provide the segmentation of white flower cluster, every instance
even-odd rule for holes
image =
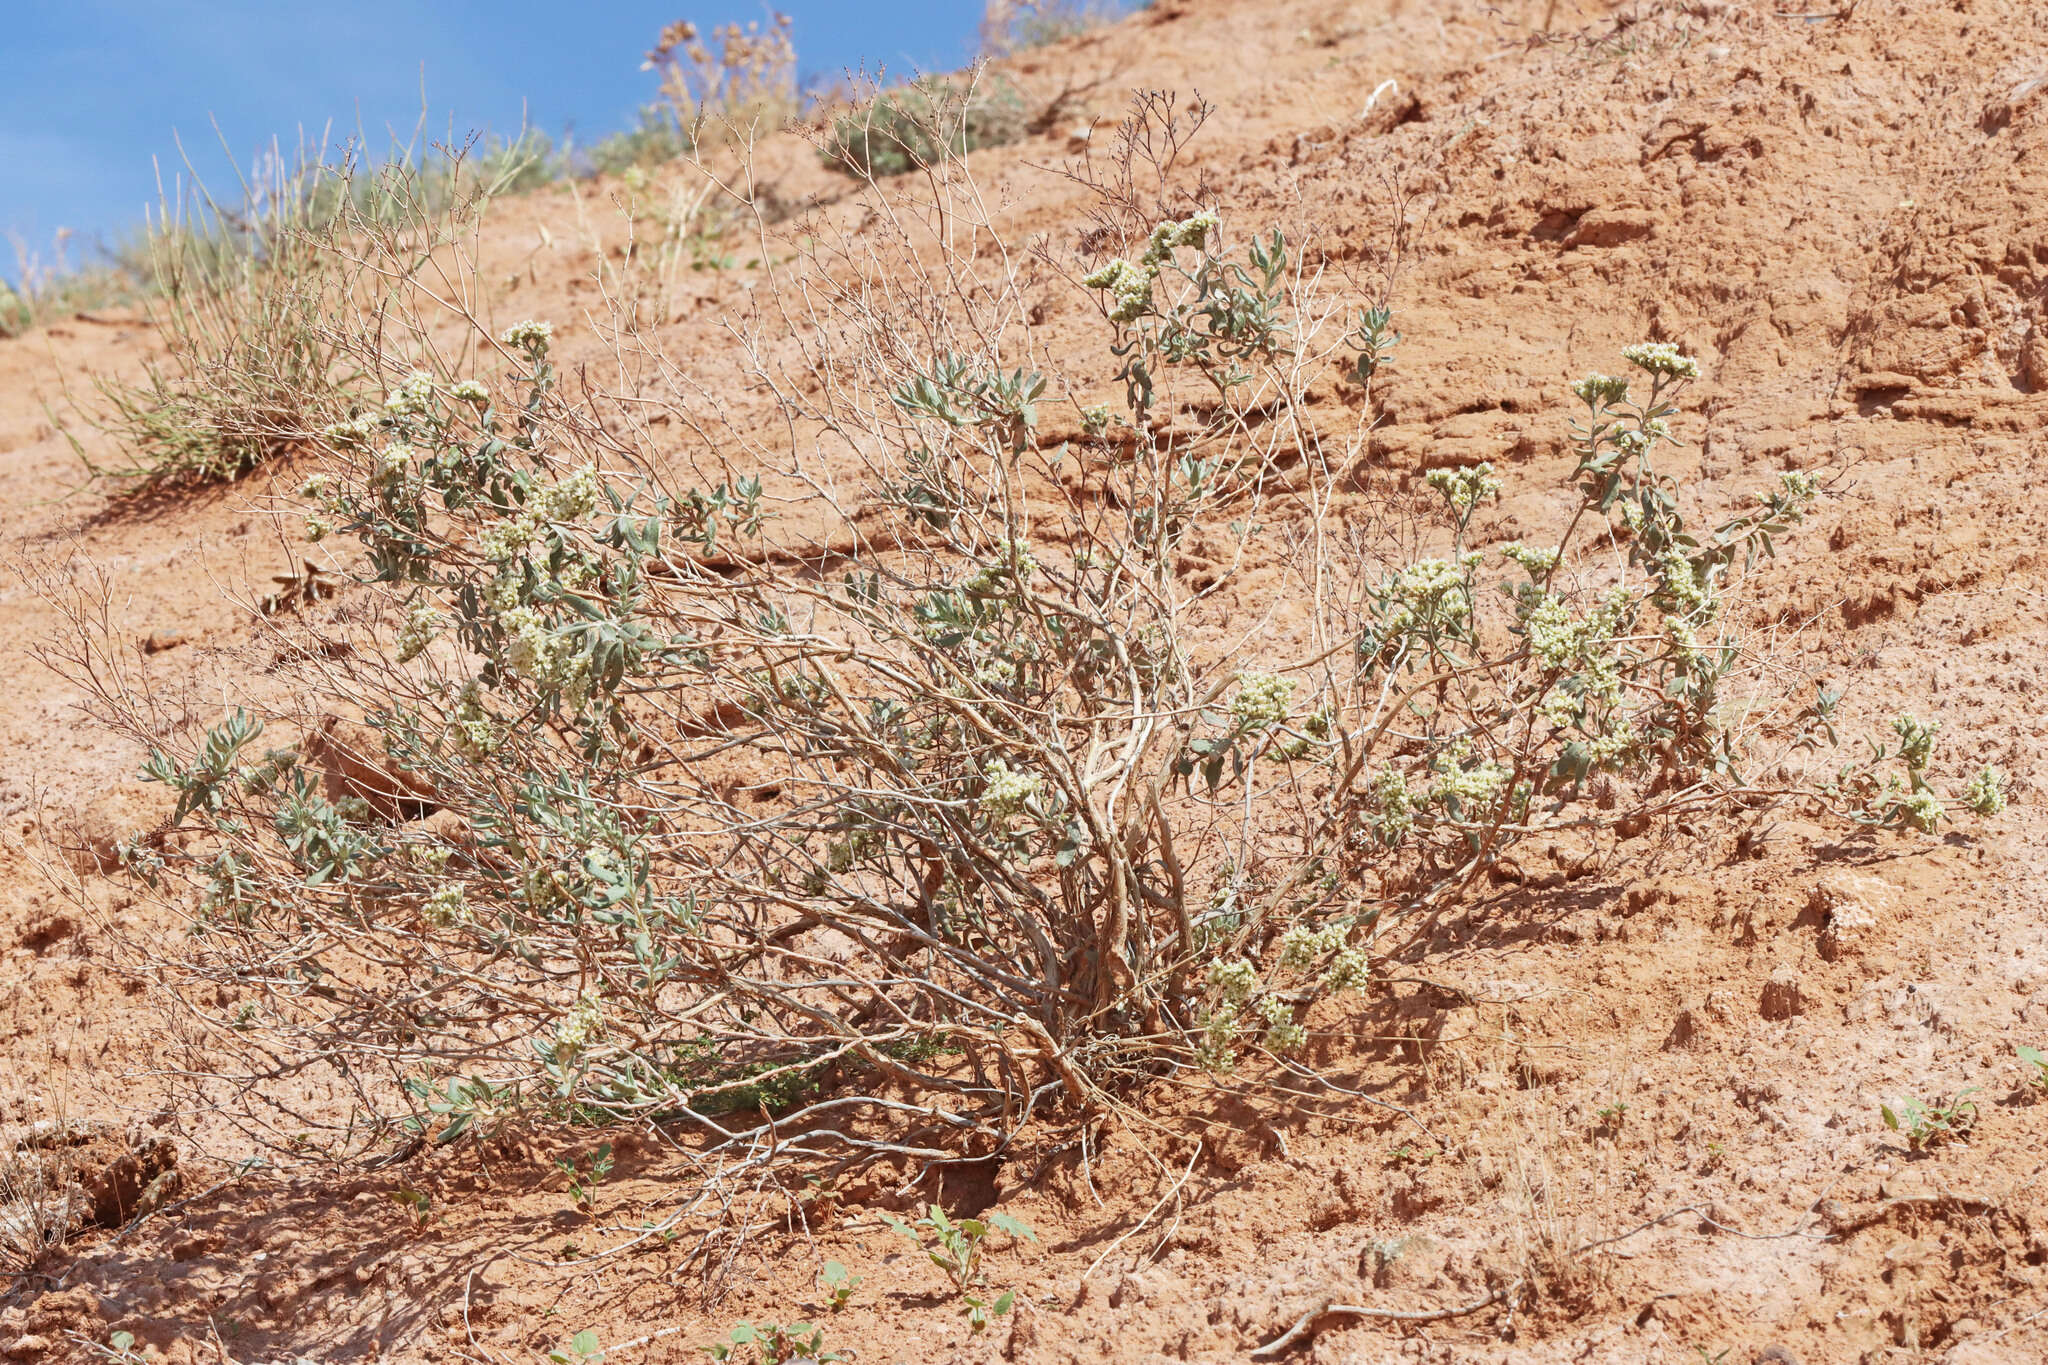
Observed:
[[[1021,812],[1029,802],[1038,797],[1043,789],[1043,778],[1035,773],[1011,769],[1002,759],[991,759],[984,770],[985,786],[980,802],[981,807],[993,817],[1000,819]]]
[[[1817,484],[1813,475],[1802,471],[1785,471],[1780,474],[1780,485],[1785,494],[1792,499],[1803,502],[1813,498],[1817,490]]]
[[[554,1050],[558,1059],[573,1055],[580,1050],[592,1039],[601,1035],[604,1027],[604,1012],[601,998],[593,992],[587,992],[580,996],[575,1005],[559,1021],[555,1031]]]
[[[1665,614],[1663,618],[1664,632],[1673,654],[1683,663],[1697,662],[1703,655],[1696,633],[1690,622],[1681,617]]]
[[[1922,791],[1913,793],[1897,803],[1898,808],[1903,812],[1908,823],[1923,833],[1934,833],[1945,813],[1945,806],[1931,793]]]
[[[1085,277],[1082,282],[1087,288],[1109,290],[1111,297],[1110,319],[1120,325],[1137,321],[1151,305],[1153,284],[1159,274],[1157,265],[1136,266],[1118,257]]]
[[[322,429],[321,435],[335,446],[345,449],[365,446],[377,430],[377,419],[365,414],[345,421],[331,424]]]
[[[1431,789],[1431,798],[1439,803],[1454,800],[1466,807],[1466,819],[1472,819],[1489,810],[1505,788],[1509,774],[1507,769],[1490,761],[1464,767],[1465,747],[1462,743],[1434,759],[1432,766],[1437,778]]]
[[[597,583],[601,570],[601,565],[586,554],[579,552],[573,557],[567,560],[556,576],[564,586],[574,590],[587,590]]]
[[[1582,401],[1595,406],[1610,406],[1625,401],[1628,393],[1628,382],[1625,378],[1604,375],[1596,372],[1574,382],[1571,387],[1574,394]]]
[[[1632,457],[1640,458],[1653,448],[1658,442],[1670,440],[1668,422],[1661,418],[1654,418],[1642,423],[1641,427],[1621,430],[1614,435],[1615,444],[1626,454]]]
[[[1457,513],[1462,514],[1485,498],[1497,495],[1502,487],[1489,462],[1466,468],[1441,468],[1428,471],[1425,477],[1429,485],[1440,493]]]
[[[1307,1042],[1306,1028],[1294,1021],[1294,1006],[1277,996],[1268,996],[1256,1007],[1267,1023],[1264,1039],[1265,1046],[1274,1053],[1284,1054],[1296,1051]]]
[[[970,595],[985,596],[998,592],[1009,582],[1013,581],[1020,586],[1034,575],[1038,567],[1037,562],[1024,542],[1007,540],[1000,543],[991,559],[962,583],[962,590]]]
[[[429,845],[417,845],[406,847],[405,854],[410,862],[431,872],[443,873],[455,850],[447,844],[437,843]]]
[[[532,543],[538,533],[542,518],[537,510],[529,510],[483,529],[478,538],[478,549],[486,559],[499,563],[512,559]]]
[[[1205,975],[1206,984],[1217,993],[1222,1004],[1229,1006],[1241,1005],[1248,999],[1259,983],[1256,965],[1245,958],[1212,964]]]
[[[1202,211],[1185,220],[1167,220],[1156,225],[1149,238],[1143,260],[1146,265],[1160,264],[1169,259],[1175,249],[1183,247],[1199,248],[1205,245],[1211,232],[1217,229],[1221,220],[1214,211]]]
[[[1682,355],[1675,344],[1643,342],[1625,347],[1621,353],[1624,359],[1649,373],[1680,379],[1697,379],[1700,373],[1696,360]]]
[[[304,523],[304,537],[308,542],[317,543],[327,537],[334,529],[331,523],[319,516],[308,516]]]
[[[1257,966],[1248,960],[1213,963],[1205,975],[1206,984],[1219,995],[1218,1003],[1203,1019],[1204,1040],[1196,1054],[1197,1064],[1214,1073],[1227,1074],[1235,1067],[1235,1047],[1241,1028],[1240,1015],[1258,984]]]
[[[551,323],[529,320],[521,322],[506,330],[500,338],[503,344],[509,347],[537,352],[545,352],[551,343],[552,331]]]
[[[1356,946],[1345,946],[1338,951],[1324,975],[1323,982],[1325,989],[1336,992],[1360,988],[1369,980],[1370,972],[1369,954],[1365,948]]]
[[[417,452],[408,442],[398,441],[387,446],[379,453],[376,477],[383,482],[394,482],[402,480],[410,471]]]
[[[1305,925],[1294,925],[1282,935],[1280,942],[1282,967],[1292,970],[1301,970],[1313,965],[1316,960],[1342,946],[1349,931],[1349,923],[1333,923],[1314,930]]]
[[[1281,940],[1281,966],[1296,971],[1308,969],[1326,955],[1332,955],[1329,967],[1322,975],[1321,985],[1332,992],[1353,989],[1368,978],[1369,958],[1365,948],[1348,946],[1346,942],[1351,926],[1349,921],[1340,921],[1314,930],[1298,925],[1288,930]]]
[[[396,656],[399,663],[409,662],[423,652],[447,620],[429,600],[421,599],[410,604],[404,623],[396,640]]]
[[[1597,766],[1604,769],[1615,766],[1638,742],[1632,721],[1625,717],[1613,723],[1605,730],[1588,741],[1585,747]]]
[[[445,927],[468,919],[469,911],[464,887],[457,882],[439,887],[422,904],[422,915],[430,925]]]
[[[1454,628],[1470,616],[1471,607],[1466,574],[1481,556],[1473,551],[1454,561],[1427,558],[1397,572],[1388,583],[1384,594],[1398,606],[1388,624],[1389,633],[1409,631],[1419,625],[1435,624]]]
[[[519,606],[499,614],[498,621],[510,637],[505,656],[508,670],[540,687],[558,689],[572,709],[579,709],[588,696],[590,683],[590,658],[576,651],[573,636],[553,633],[538,612],[530,606]]]
[[[1008,659],[992,658],[975,665],[974,679],[985,688],[1010,688],[1016,686],[1019,676],[1016,664]]]
[[[489,400],[489,392],[484,384],[474,379],[463,379],[447,387],[448,396],[456,400],[467,402],[479,407],[485,406]]]
[[[1560,560],[1561,548],[1541,549],[1527,546],[1518,540],[1501,547],[1500,552],[1503,557],[1517,564],[1527,572],[1532,580],[1540,580],[1552,571]]]
[[[523,604],[526,600],[526,580],[523,574],[514,569],[508,569],[500,572],[486,591],[486,601],[491,610],[500,613]]]
[[[1289,703],[1296,686],[1295,681],[1272,674],[1248,672],[1240,675],[1240,686],[1231,704],[1231,713],[1241,729],[1247,732],[1261,731],[1280,724],[1286,719]]]
[[[518,897],[530,911],[536,914],[544,914],[556,907],[568,904],[571,899],[561,874],[553,867],[542,861],[521,866]]]
[[[1108,430],[1112,420],[1112,411],[1108,405],[1091,405],[1082,409],[1082,419],[1084,434],[1093,437],[1100,436]]]
[[[1613,676],[1614,662],[1601,647],[1609,643],[1633,599],[1628,589],[1618,587],[1610,591],[1601,607],[1588,618],[1580,619],[1562,599],[1545,594],[1528,607],[1523,619],[1525,636],[1533,656],[1549,670],[1588,669],[1588,689],[1608,697],[1618,691],[1618,678]]]
[[[1588,646],[1586,623],[1578,619],[1563,600],[1554,596],[1546,596],[1525,619],[1526,638],[1532,653],[1546,670],[1563,670],[1579,662]]]
[[[503,740],[503,731],[483,707],[478,683],[472,681],[465,686],[458,702],[451,728],[451,738],[458,752],[473,761],[480,761],[496,750]]]
[[[1236,1068],[1236,1043],[1240,1028],[1240,1007],[1235,1004],[1223,1004],[1203,1017],[1203,1042],[1196,1050],[1194,1058],[1196,1065],[1214,1074],[1227,1075]]]
[[[1892,727],[1900,742],[1900,756],[1910,769],[1919,770],[1926,768],[1931,760],[1931,752],[1936,735],[1941,727],[1941,722],[1925,723],[1909,712],[1893,718]]]
[[[1658,557],[1658,572],[1666,592],[1685,614],[1690,615],[1710,610],[1715,604],[1711,580],[1703,584],[1691,561],[1675,547],[1667,547]]]
[[[542,668],[554,645],[541,615],[531,606],[519,606],[500,613],[498,622],[510,637],[506,652],[506,664],[516,675],[531,677]]]
[[[1965,789],[1964,798],[1967,805],[1976,814],[1983,817],[1995,816],[2006,808],[2007,798],[2004,790],[2005,774],[1998,768],[1988,765],[1980,770]]]
[[[1117,258],[1084,277],[1082,283],[1086,288],[1110,291],[1112,303],[1111,319],[1125,325],[1142,316],[1152,304],[1152,288],[1160,269],[1178,247],[1202,247],[1219,223],[1216,213],[1205,211],[1184,220],[1167,220],[1155,226],[1139,264]]]
[[[435,389],[435,377],[424,371],[414,371],[386,398],[385,411],[395,416],[410,416],[424,413]]]
[[[575,521],[585,516],[596,506],[602,491],[594,465],[585,465],[547,489],[539,499],[540,512],[549,520],[561,522]]]
[[[1379,814],[1371,821],[1376,832],[1389,843],[1397,841],[1413,828],[1417,802],[1403,775],[1392,769],[1382,769],[1373,779],[1372,790]]]

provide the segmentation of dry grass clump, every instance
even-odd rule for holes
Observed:
[[[306,156],[292,162],[274,150],[231,200],[218,199],[199,182],[179,201],[163,200],[137,254],[147,271],[145,306],[163,351],[139,383],[96,377],[98,403],[85,419],[116,442],[129,463],[92,468],[130,495],[236,479],[302,441],[363,377],[346,359],[333,320],[374,304],[375,294],[402,286],[439,241],[477,220],[492,199],[547,178],[547,139],[527,133],[512,141],[488,140],[416,160],[402,153],[374,172],[359,172],[353,153],[331,163]],[[394,237],[409,241],[420,255],[367,269],[363,242]]]
[[[18,237],[12,243],[17,265],[16,283],[0,280],[0,337],[15,337],[54,319],[89,310],[131,303],[141,296],[146,284],[131,253],[118,250],[106,253],[91,262],[73,265],[66,258],[72,232],[59,230],[50,260],[43,258]]]
[[[0,1278],[14,1279],[26,1276],[64,1249],[83,1217],[82,1195],[74,1182],[64,1179],[55,1162],[26,1143],[0,1151]]]

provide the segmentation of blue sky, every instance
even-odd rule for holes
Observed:
[[[765,17],[765,7],[740,0],[453,0],[408,4],[392,0],[22,0],[7,18],[8,79],[0,84],[0,277],[17,278],[15,238],[48,262],[57,229],[72,228],[74,265],[94,239],[117,239],[157,198],[156,158],[167,178],[182,166],[174,133],[210,179],[227,171],[214,123],[242,165],[276,136],[287,149],[331,126],[333,139],[362,128],[381,151],[389,128],[408,136],[420,119],[423,80],[433,139],[478,128],[515,132],[523,119],[558,138],[567,129],[584,143],[629,124],[655,88],[639,62],[665,22],[690,17],[702,27]],[[897,73],[958,68],[973,55],[980,0],[779,0],[793,19],[801,75],[834,76],[865,61]]]

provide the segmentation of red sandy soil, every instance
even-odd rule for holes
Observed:
[[[0,1122],[102,1121],[100,1177],[132,1145],[173,1144],[184,1184],[140,1223],[86,1233],[41,1275],[0,1291],[0,1358],[79,1359],[121,1329],[153,1360],[536,1360],[583,1328],[626,1362],[690,1360],[734,1322],[815,1318],[865,1362],[1239,1360],[1324,1300],[1417,1312],[1465,1306],[1530,1273],[1536,1294],[1425,1324],[1327,1317],[1291,1360],[1776,1362],[2048,1361],[2048,1105],[2028,1095],[2014,1045],[2048,1046],[2048,748],[2048,513],[2048,8],[2025,0],[1559,5],[1448,0],[1162,0],[1123,24],[1016,59],[1011,74],[1038,100],[1063,99],[1045,134],[974,159],[1009,229],[1070,239],[1084,224],[1080,192],[1049,171],[1092,121],[1107,134],[1132,86],[1198,89],[1220,108],[1192,153],[1233,225],[1313,221],[1337,256],[1375,240],[1389,175],[1419,188],[1415,255],[1395,294],[1403,340],[1376,455],[1392,476],[1489,458],[1507,482],[1483,538],[1536,535],[1560,517],[1568,381],[1650,336],[1700,357],[1675,472],[1710,510],[1795,468],[1828,475],[1832,492],[1762,577],[1759,621],[1802,630],[1811,665],[1847,692],[1850,731],[1909,707],[1941,722],[1946,777],[1995,761],[2014,777],[2006,814],[1938,836],[1868,836],[1788,818],[1754,831],[1712,820],[1660,832],[1624,873],[1541,852],[1470,910],[1463,942],[1432,964],[1433,984],[1383,983],[1355,1014],[1320,1017],[1324,1070],[1412,1111],[1158,1106],[1175,1139],[1051,1129],[949,1203],[997,1206],[1036,1227],[1042,1242],[995,1252],[994,1280],[1018,1293],[1018,1312],[971,1337],[937,1276],[877,1219],[916,1195],[871,1179],[756,1237],[720,1267],[629,1231],[677,1203],[679,1171],[654,1138],[628,1136],[594,1219],[575,1211],[539,1137],[491,1161],[456,1155],[393,1169],[233,1173],[234,1148],[156,1104],[174,1011],[121,944],[153,923],[93,853],[163,809],[132,753],[79,715],[80,695],[28,655],[59,628],[43,586],[106,574],[116,627],[167,702],[166,728],[209,724],[231,679],[261,674],[264,632],[246,607],[299,553],[260,508],[271,476],[142,510],[109,504],[56,428],[98,374],[137,374],[153,340],[133,316],[79,317],[0,345],[0,502],[12,575],[0,580]],[[495,310],[554,319],[566,352],[595,351],[592,241],[616,242],[607,187],[579,186],[499,206],[495,248],[523,263]],[[1982,1119],[1965,1143],[1914,1154],[1879,1121],[1880,1102],[1976,1087]],[[691,275],[661,344],[687,354],[751,285],[749,264]],[[814,1276],[832,1258],[864,1278],[849,1307],[827,1314]],[[829,191],[830,176],[787,154],[786,194]],[[405,1188],[432,1198],[423,1227],[390,1195]],[[1846,903],[1873,921],[1859,932],[1824,933]]]

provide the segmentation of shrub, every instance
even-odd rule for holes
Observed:
[[[795,53],[789,16],[774,13],[765,28],[758,22],[725,24],[705,36],[693,22],[679,21],[664,29],[642,68],[659,72],[660,90],[673,126],[686,150],[708,149],[707,144],[745,144],[756,132],[781,124],[796,113]],[[643,114],[643,136],[648,124]]]
[[[128,848],[127,866],[193,898],[191,954],[166,968],[197,1011],[241,1000],[199,1074],[224,1077],[207,1101],[278,1114],[294,1154],[358,1149],[402,1129],[447,1143],[535,1117],[582,1125],[653,1118],[688,1126],[724,1181],[774,1163],[934,1160],[996,1150],[1036,1113],[1114,1111],[1135,1086],[1241,1071],[1312,1089],[1307,1010],[1426,950],[1427,929],[1520,842],[1778,800],[1742,776],[1752,751],[1829,739],[1827,716],[1780,696],[1744,648],[1740,591],[1817,492],[1794,473],[1717,527],[1694,527],[1659,462],[1696,363],[1663,343],[1628,348],[1629,375],[1580,380],[1570,523],[1556,541],[1478,548],[1474,524],[1503,477],[1487,466],[1432,471],[1412,498],[1344,499],[1368,448],[1370,406],[1308,403],[1313,386],[1394,364],[1385,302],[1329,297],[1332,275],[1277,229],[1234,243],[1213,211],[1159,222],[1120,257],[1065,276],[1100,319],[1090,347],[1054,361],[1024,291],[1064,265],[1004,256],[960,162],[943,163],[853,237],[818,222],[791,265],[764,265],[765,312],[735,332],[753,409],[670,369],[663,394],[565,390],[545,322],[480,337],[460,370],[390,348],[446,329],[371,317],[345,352],[381,379],[381,402],[327,424],[302,509],[308,538],[342,548],[368,587],[337,626],[306,625],[292,710],[238,713],[193,742],[166,736],[86,641],[71,667],[179,796],[174,827]],[[1930,824],[1932,734],[1919,727],[1810,802],[1874,824]],[[329,715],[363,716],[389,780],[340,785],[305,729]],[[681,413],[717,461],[708,478],[637,442],[650,402]],[[348,1121],[269,1082],[277,1070],[347,1088]],[[1243,562],[1268,567],[1253,596],[1237,601]],[[370,797],[402,788],[431,819]]]
[[[1027,117],[1023,98],[1013,85],[998,77],[975,81],[965,88],[931,77],[878,94],[865,108],[835,117],[821,152],[828,167],[859,178],[888,177],[927,167],[980,148],[1006,145],[1021,140],[1026,131]]]

